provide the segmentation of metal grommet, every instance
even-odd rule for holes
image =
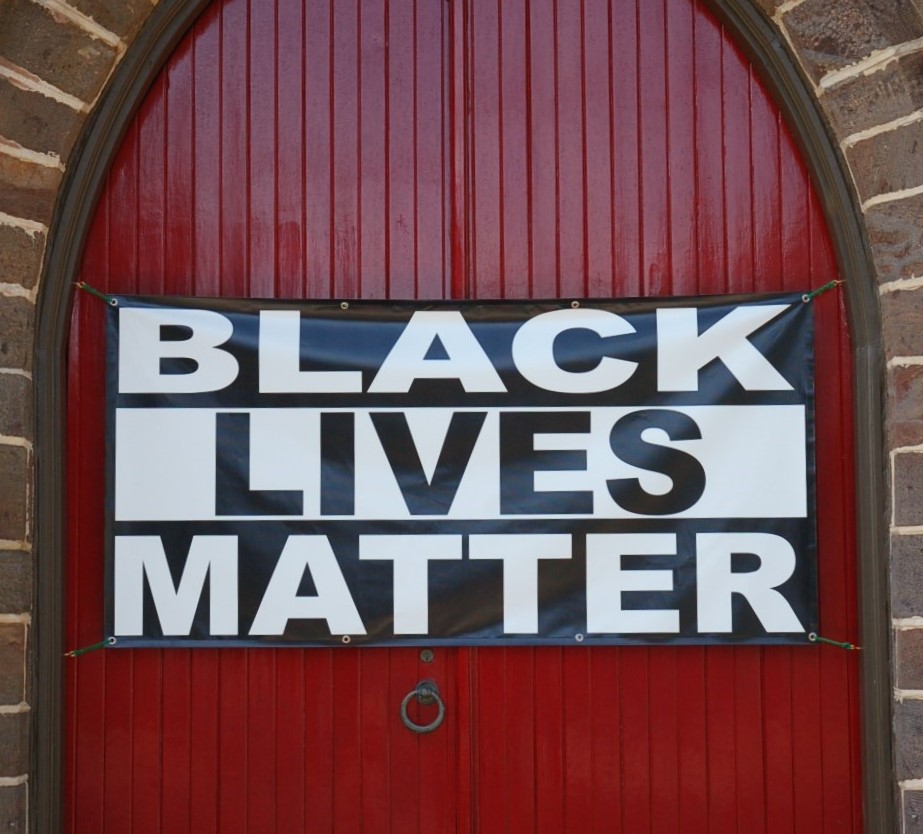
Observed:
[[[109,636],[105,641],[107,646],[115,646],[117,643],[117,638],[113,636]]]
[[[111,297],[108,302],[110,306],[115,307],[119,306],[118,305],[118,299],[114,297]]]
[[[806,303],[810,301],[810,296],[807,294],[803,294],[802,296],[802,300],[805,304]]]
[[[343,635],[341,638],[341,642],[344,644],[349,644],[351,641],[351,636],[347,635]]]
[[[574,637],[575,641],[579,643],[584,641],[584,634],[580,633],[576,633]]]
[[[575,309],[580,307],[580,302],[577,300],[572,300],[570,306]]]
[[[340,303],[340,308],[343,310],[347,310],[349,307],[349,303],[346,301],[344,301]]]
[[[817,640],[818,635],[816,633],[812,632],[808,634],[808,640],[811,642],[816,642]]]

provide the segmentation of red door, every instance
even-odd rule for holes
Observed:
[[[706,9],[692,0],[532,0],[370,0],[357,3],[218,0],[181,43],[145,100],[116,158],[87,243],[80,278],[104,290],[124,293],[332,298],[494,298],[628,296],[802,290],[836,278],[835,262],[817,199],[782,119],[748,63]],[[418,649],[114,649],[67,661],[65,817],[67,832],[106,833],[487,832],[747,832],[858,832],[862,828],[857,665],[846,651],[806,647],[437,648],[428,663]],[[76,301],[70,345],[68,646],[93,644],[103,637],[103,306],[83,293]],[[816,300],[820,618],[824,631],[843,640],[857,637],[849,355],[842,298],[833,292]],[[399,721],[400,700],[423,678],[435,679],[447,703],[447,720],[435,733],[415,736]]]

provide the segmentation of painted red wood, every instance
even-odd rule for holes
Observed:
[[[748,63],[706,9],[695,0],[473,0],[354,3],[217,1],[181,43],[151,91],[122,144],[94,219],[79,277],[112,292],[283,297],[497,298],[619,296],[800,290],[837,276],[817,197],[780,116]],[[449,832],[641,832],[854,833],[862,830],[856,658],[838,650],[805,646],[443,649],[426,665],[415,649],[106,651],[67,662],[64,817],[67,832]],[[103,307],[83,294],[75,302],[70,346],[67,643],[78,647],[100,640],[102,624]],[[849,355],[842,296],[830,293],[817,300],[817,425],[821,622],[831,637],[857,638]],[[423,677],[436,679],[449,704],[446,724],[428,737],[413,736],[398,721],[399,701]]]

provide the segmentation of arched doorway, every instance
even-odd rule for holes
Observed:
[[[183,179],[181,164],[172,179],[162,156],[160,165],[146,149],[177,127],[175,119],[168,118],[171,89],[176,95],[183,86],[177,75],[168,83],[169,73],[183,73],[183,62],[193,66],[197,49],[203,57],[203,84],[214,84],[220,104],[209,114],[217,119],[242,120],[232,131],[248,120],[251,128],[266,127],[251,111],[244,115],[234,100],[240,88],[232,78],[244,65],[252,69],[258,60],[242,58],[235,41],[246,30],[252,35],[260,28],[255,16],[233,21],[238,10],[232,3],[221,12],[212,10],[175,56],[165,79],[155,87],[118,158],[89,243],[83,277],[114,291],[143,291],[140,284],[108,285],[103,276],[114,282],[116,272],[152,281],[144,291],[271,295],[280,292],[341,296],[390,294],[401,298],[419,294],[422,298],[453,294],[483,297],[537,295],[636,295],[780,288],[796,269],[807,275],[810,283],[821,283],[834,273],[832,253],[823,231],[823,222],[802,168],[776,114],[740,54],[722,37],[719,28],[703,11],[670,3],[667,22],[628,14],[631,22],[623,28],[613,23],[624,10],[594,19],[592,10],[571,20],[566,15],[549,15],[545,21],[539,12],[518,16],[519,25],[526,21],[532,53],[517,54],[517,15],[504,5],[502,19],[479,6],[440,11],[438,22],[418,19],[409,24],[411,45],[402,56],[392,43],[395,64],[388,63],[392,81],[418,85],[411,100],[400,98],[384,118],[393,120],[396,136],[389,131],[362,133],[350,107],[337,97],[337,84],[373,89],[376,79],[372,75],[363,82],[358,73],[343,82],[332,49],[321,60],[319,92],[313,104],[324,113],[325,85],[328,93],[325,124],[323,118],[314,149],[321,148],[319,161],[303,148],[290,163],[301,167],[293,191],[304,190],[293,201],[301,201],[302,218],[314,210],[323,230],[317,236],[326,242],[310,253],[307,243],[314,225],[306,220],[302,229],[284,225],[284,217],[265,222],[277,209],[285,208],[276,195],[256,210],[250,201],[264,180],[253,156],[243,167],[252,172],[243,189],[234,162],[245,160],[247,146],[259,153],[253,139],[239,143],[220,131],[223,160],[197,155],[204,147],[190,144],[188,161],[205,162],[195,168],[195,187],[179,200],[185,200],[194,226],[190,239],[204,232],[207,243],[191,262],[172,260],[187,245],[173,236],[178,229],[161,213],[151,191],[140,197],[145,182],[163,183],[161,207],[167,205],[171,187],[179,194]],[[559,692],[559,698],[551,705],[534,701],[531,716],[519,730],[539,723],[555,728],[558,736],[537,735],[528,744],[532,745],[532,794],[521,790],[530,780],[529,765],[515,775],[515,788],[497,779],[513,760],[484,756],[485,745],[507,726],[502,722],[494,727],[490,715],[479,725],[458,726],[456,738],[437,753],[440,766],[422,767],[420,772],[435,773],[439,789],[450,787],[457,795],[487,797],[490,791],[522,798],[524,807],[543,790],[537,773],[559,788],[556,800],[561,807],[546,812],[563,818],[566,804],[576,813],[574,824],[587,823],[597,802],[616,802],[611,780],[585,795],[578,784],[568,803],[565,760],[544,762],[551,770],[541,770],[540,753],[551,755],[551,748],[572,750],[571,762],[579,762],[587,749],[591,759],[618,754],[619,766],[629,763],[622,750],[647,750],[647,776],[662,776],[661,767],[674,781],[669,781],[668,795],[677,797],[675,805],[640,802],[631,810],[636,825],[646,817],[653,830],[670,825],[669,819],[710,819],[709,825],[720,826],[723,813],[738,819],[744,806],[730,802],[722,791],[733,780],[740,789],[748,781],[737,773],[740,765],[761,759],[764,765],[780,751],[767,748],[768,731],[749,737],[744,747],[727,746],[723,742],[739,740],[737,717],[730,724],[710,724],[710,714],[759,715],[759,723],[769,720],[761,707],[774,701],[762,690],[756,702],[737,702],[745,686],[729,686],[722,697],[713,693],[707,703],[702,689],[699,725],[694,724],[691,733],[705,745],[697,748],[711,765],[706,769],[716,782],[686,780],[703,780],[703,771],[678,772],[679,745],[670,758],[661,758],[669,738],[675,742],[681,735],[680,709],[685,714],[695,693],[683,685],[682,698],[677,688],[679,669],[688,663],[695,667],[689,680],[706,680],[709,666],[721,680],[769,679],[778,684],[778,674],[766,674],[762,655],[766,650],[613,650],[613,657],[511,651],[502,657],[457,651],[457,656],[440,661],[448,663],[443,672],[452,680],[462,706],[465,692],[475,698],[483,687],[485,693],[534,691],[537,682],[583,680],[583,689]],[[106,714],[114,722],[115,736],[95,735],[96,741],[111,753],[111,744],[126,741],[126,726],[132,738],[125,750],[142,769],[155,764],[152,749],[144,749],[145,741],[167,731],[166,712],[154,731],[150,726],[134,736],[140,716],[152,714],[144,703],[135,703],[126,714],[118,686],[127,686],[136,671],[155,688],[175,678],[168,665],[181,659],[190,668],[201,661],[181,652],[150,665],[147,657],[117,659],[114,653],[93,660],[105,664],[104,683],[111,679],[116,688],[111,712],[107,703]],[[632,83],[614,71],[603,86],[597,85],[593,49],[620,70],[622,66],[610,56],[637,57],[655,62],[667,53],[666,44],[685,43],[681,34],[669,40],[684,13],[693,31],[698,31],[697,47],[710,41],[716,51],[704,59],[695,50],[685,55],[698,74],[665,65],[659,80]],[[667,97],[669,118],[652,126],[650,114],[659,108],[658,99],[671,85],[675,97],[678,86],[717,69],[718,86],[727,98],[725,102],[714,104],[717,120],[703,112],[683,112],[678,98]],[[624,688],[639,688],[618,707],[629,712],[586,720],[582,726],[561,723],[564,704]],[[366,177],[370,166],[362,148],[386,162],[381,212],[370,211],[365,201],[367,193],[357,186],[364,181],[348,167],[341,181],[336,165],[328,165],[339,158],[360,159]],[[361,679],[366,665],[378,662],[339,654],[322,662],[331,668],[329,691],[342,691]],[[374,31],[360,23],[328,19],[316,28],[301,20],[301,32],[323,33],[335,45],[338,32],[346,39],[345,53],[351,57],[359,52],[349,35]],[[142,797],[150,787],[137,771],[128,771],[110,757],[115,790],[103,788],[103,794]],[[618,797],[620,813],[641,797],[635,790],[643,767],[635,769],[636,761],[623,770],[619,783],[624,791]],[[82,299],[76,339],[85,331],[91,344],[75,343],[75,355],[85,355],[92,350],[94,312]],[[265,661],[228,656],[201,659],[226,675],[237,675],[235,663],[249,675],[251,661],[257,667]],[[790,216],[784,207],[761,204],[761,196],[794,188],[799,209]],[[594,720],[629,726],[636,737],[605,741],[594,730]],[[383,253],[374,244],[364,251],[358,237],[350,238],[358,228],[351,220],[360,213],[374,242],[381,233],[387,240]],[[692,159],[674,159],[669,151],[685,144],[690,128],[703,145]],[[820,675],[822,665],[838,664],[839,683],[849,682],[855,692],[855,671],[839,658],[829,662],[825,657],[811,674]],[[279,689],[277,660],[254,672],[260,685]],[[215,124],[199,109],[187,111],[198,141]],[[222,77],[204,80],[211,49],[220,49]],[[654,705],[661,715],[674,715],[666,724],[634,723],[631,710],[641,710],[646,719],[652,718]],[[802,223],[807,223],[809,246],[786,250],[785,231],[800,238]],[[427,43],[438,44],[436,52],[418,58],[412,48],[421,30]],[[91,502],[72,517],[75,524],[93,517],[92,496],[83,488],[74,491]],[[496,67],[520,67],[530,77],[528,85],[514,73],[498,79],[491,76]],[[162,711],[170,703],[182,709],[193,708],[162,689],[157,697]],[[255,723],[232,711],[230,720],[243,722],[255,741],[264,734]],[[320,758],[328,765],[338,755],[349,756],[349,744],[342,748],[330,738],[331,755]],[[245,814],[253,814],[254,826],[268,810],[259,801],[250,801]],[[849,530],[840,529],[831,549],[848,552]],[[748,110],[748,125],[734,121],[734,107],[745,101]],[[195,746],[190,734],[173,749],[180,759]],[[319,124],[306,116],[310,106],[308,93],[294,122]],[[766,773],[748,785],[755,794],[768,799],[765,789],[758,788],[770,778]],[[855,628],[849,600],[841,612],[843,629]],[[85,370],[79,384],[71,384],[79,399],[93,399],[85,386]],[[234,803],[242,803],[246,795],[234,791],[223,813],[234,816]],[[754,166],[753,159],[763,158],[764,140],[776,165]],[[790,804],[771,813],[797,813],[799,799],[793,789]],[[855,744],[855,702],[844,701]],[[407,33],[407,23],[387,17],[389,31]],[[92,460],[93,447],[80,429],[80,449]],[[628,124],[619,119],[619,129],[613,127],[612,112],[624,106]],[[794,765],[808,760],[794,754],[794,747],[780,753]],[[171,779],[184,771],[161,763],[162,774]],[[829,350],[838,365],[846,354],[843,344]],[[292,187],[292,181],[276,174],[273,189]],[[405,130],[416,153],[401,159],[408,143],[399,138]],[[269,30],[291,34],[300,29],[273,23]],[[213,222],[228,220],[237,231],[231,236]],[[788,666],[792,673],[807,656],[791,655]],[[760,133],[761,117],[775,124],[775,132]],[[196,91],[196,103],[210,99],[209,87]],[[208,207],[221,204],[222,218],[208,217]],[[308,186],[318,183],[317,200],[305,198]],[[482,808],[473,810],[483,830],[488,830]],[[278,747],[262,748],[264,763],[269,762]],[[260,100],[258,83],[253,86],[256,109],[268,102]],[[707,808],[696,813],[694,796],[706,800]],[[283,288],[284,276],[298,276],[299,283]],[[858,795],[855,770],[846,779],[852,779],[851,797]],[[123,214],[123,205],[135,206],[135,220]],[[511,103],[518,95],[525,99],[523,113]],[[72,612],[86,610],[86,599],[72,606]],[[555,56],[542,67],[538,54]],[[743,287],[733,283],[743,273],[748,283]],[[524,160],[516,150],[524,144],[529,149]],[[361,807],[347,803],[348,813],[360,813]],[[830,442],[838,449],[845,441],[831,436]],[[826,333],[837,334],[834,316]],[[268,69],[266,77],[279,72],[279,63]],[[219,274],[228,283],[209,285]],[[739,164],[742,177],[734,177],[733,164]],[[316,181],[306,171],[315,162]],[[554,201],[536,196],[554,191]],[[93,630],[93,615],[81,627]],[[252,270],[254,261],[272,269]],[[156,244],[151,248],[144,242],[146,234]],[[371,177],[370,189],[383,188]],[[183,814],[159,805],[161,812]],[[425,803],[409,803],[408,807],[425,808]],[[822,733],[821,724],[811,724],[812,730]],[[845,389],[840,405],[850,402]],[[71,465],[76,476],[86,469]],[[848,480],[849,462],[841,462]],[[523,96],[524,89],[544,90]],[[705,134],[714,130],[711,147]],[[411,659],[397,657],[392,661],[410,663]],[[799,714],[789,714],[795,728]],[[440,35],[431,42],[426,40],[434,31]],[[144,167],[153,163],[149,180]],[[683,795],[694,807],[681,805]],[[414,188],[406,185],[412,171]],[[194,191],[205,182],[206,193]],[[72,746],[75,754],[87,743]],[[131,676],[117,664],[131,667]],[[804,735],[792,729],[791,739]],[[249,235],[238,234],[241,228],[249,228]],[[80,549],[92,549],[92,539]],[[180,284],[171,284],[170,271]],[[690,268],[677,270],[678,261]],[[108,813],[127,813],[110,807]],[[779,243],[776,251],[766,241]],[[187,277],[196,284],[182,285]],[[292,101],[288,96],[280,96],[284,103]],[[438,111],[438,119],[425,118]],[[718,148],[731,148],[724,156]],[[774,230],[764,235],[756,229]],[[280,130],[278,116],[273,129]]]

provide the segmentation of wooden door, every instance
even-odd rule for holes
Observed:
[[[189,32],[146,97],[113,165],[88,241],[79,278],[110,292],[308,298],[442,298],[615,297],[801,290],[837,277],[833,253],[808,173],[757,75],[704,5],[690,0],[451,0],[372,0],[356,3],[218,0]],[[109,649],[67,661],[64,816],[67,832],[472,832],[748,832],[858,832],[862,828],[857,664],[850,653],[806,647],[437,648],[430,663],[416,649]],[[103,637],[103,307],[83,293],[76,300],[70,344],[67,646],[94,644]],[[830,293],[817,300],[817,434],[821,623],[835,637],[855,639],[857,627],[852,505],[853,472],[849,351],[842,298]],[[399,702],[421,677],[436,679],[448,705],[445,724],[427,736],[412,735],[399,721]]]

